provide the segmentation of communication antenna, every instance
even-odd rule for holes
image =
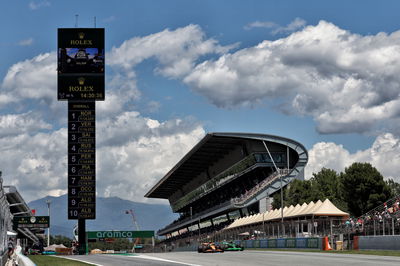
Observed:
[[[79,27],[78,26],[78,19],[79,15],[77,13],[75,16],[75,28]]]
[[[94,16],[94,28],[96,28],[96,16]]]

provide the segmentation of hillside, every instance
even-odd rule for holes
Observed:
[[[107,230],[136,230],[132,220],[131,215],[125,213],[126,210],[133,209],[138,224],[141,230],[152,230],[157,231],[170,223],[179,216],[173,213],[169,205],[139,203],[115,197],[107,198],[98,197],[96,207],[96,220],[86,220],[86,231]],[[29,207],[36,210],[36,216],[47,215],[47,207],[46,200],[51,199],[51,235],[63,235],[68,237],[72,237],[72,229],[77,220],[67,220],[67,195],[63,195],[59,197],[54,197],[48,196],[28,203]]]

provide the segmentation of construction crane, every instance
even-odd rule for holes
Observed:
[[[132,218],[133,223],[137,231],[140,231],[140,228],[136,220],[134,213],[132,209],[128,210],[125,211],[126,214],[130,214]],[[133,245],[132,251],[135,252],[135,248],[142,248],[142,246],[138,245],[140,241],[140,239],[138,236],[136,239],[135,237],[134,247]]]

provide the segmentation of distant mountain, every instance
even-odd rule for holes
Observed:
[[[133,210],[137,222],[141,230],[152,230],[156,231],[164,227],[179,217],[177,214],[173,213],[169,205],[140,203],[122,199],[117,197],[106,198],[98,197],[96,200],[96,220],[86,220],[86,231],[111,230],[136,230],[130,214],[126,214],[125,211],[131,209]],[[50,220],[51,226],[50,230],[52,235],[63,235],[71,238],[73,236],[72,231],[74,226],[78,220],[67,220],[67,195],[63,195],[59,197],[54,197],[48,196],[28,203],[29,207],[36,210],[36,216],[46,216],[48,212],[46,201],[51,199],[50,212]]]

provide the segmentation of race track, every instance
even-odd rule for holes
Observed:
[[[127,265],[177,266],[178,265],[199,265],[206,266],[210,265],[227,266],[259,266],[263,265],[280,266],[286,265],[291,266],[332,266],[343,265],[378,266],[400,265],[400,257],[365,255],[317,253],[307,252],[262,251],[245,251],[241,252],[230,252],[210,254],[199,254],[195,252],[150,253],[137,256],[103,255],[75,256],[69,258],[82,259],[83,261],[95,263],[104,266]]]

